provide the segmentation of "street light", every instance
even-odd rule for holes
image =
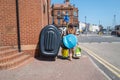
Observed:
[[[114,26],[114,29],[116,25],[116,15],[114,13],[114,19],[113,28]],[[115,29],[115,31],[117,37],[117,30]]]
[[[85,31],[87,35],[87,31],[86,20],[87,17],[85,15]]]
[[[101,24],[99,19],[99,26]]]
[[[86,23],[86,15],[85,17],[85,25]]]

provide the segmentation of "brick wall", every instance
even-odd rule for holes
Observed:
[[[1,32],[0,30],[1,34],[0,33],[1,42],[0,44],[3,46],[8,46],[9,45],[10,46],[17,45],[17,33],[16,18],[16,7],[15,0],[0,0],[0,28]]]
[[[1,41],[2,35],[2,29],[0,27],[0,46],[2,46],[2,39]]]
[[[18,0],[19,12],[20,35],[20,39],[22,51],[23,51],[27,52],[28,50],[28,54],[31,50],[33,51],[29,54],[35,54],[36,50],[37,48],[38,50],[38,45],[40,33],[41,29],[48,24],[48,12],[50,11],[47,11],[50,6],[50,0],[46,1],[48,0]],[[0,45],[5,46],[12,46],[10,45],[14,46],[18,46],[17,43],[17,26],[16,21],[17,23],[16,16],[16,0],[0,0],[0,32],[3,32],[1,33],[0,34]]]
[[[35,50],[39,47],[36,46],[40,44],[38,44],[39,42],[39,38],[41,29],[48,24],[47,11],[47,4],[46,0],[19,0],[19,6],[20,10],[19,8],[20,18],[20,30],[21,46],[23,51]]]
[[[39,39],[39,35],[40,31],[43,26],[42,27],[42,22],[41,17],[42,19],[41,12],[41,8],[40,10],[41,2],[40,0],[19,0],[19,8],[20,22],[20,31],[21,41],[21,45],[26,45],[30,44],[28,45],[33,44],[37,44]]]

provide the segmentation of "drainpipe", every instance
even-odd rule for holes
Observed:
[[[16,13],[17,25],[17,31],[18,43],[18,51],[21,52],[21,48],[20,37],[20,30],[19,17],[19,7],[18,0],[16,0]]]
[[[48,0],[47,1],[47,9],[48,21],[48,26],[49,24],[49,4],[50,4]]]

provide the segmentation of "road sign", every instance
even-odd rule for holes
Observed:
[[[64,17],[64,21],[68,23],[70,19],[68,15],[65,15]]]

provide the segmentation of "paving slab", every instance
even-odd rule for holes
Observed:
[[[101,71],[100,70],[87,55],[82,55],[80,59],[74,59],[71,61],[70,61],[66,59],[57,58],[56,61],[43,60],[33,59],[35,60],[31,63],[22,67],[10,70],[1,70],[0,73],[0,80],[109,80],[109,78]]]

